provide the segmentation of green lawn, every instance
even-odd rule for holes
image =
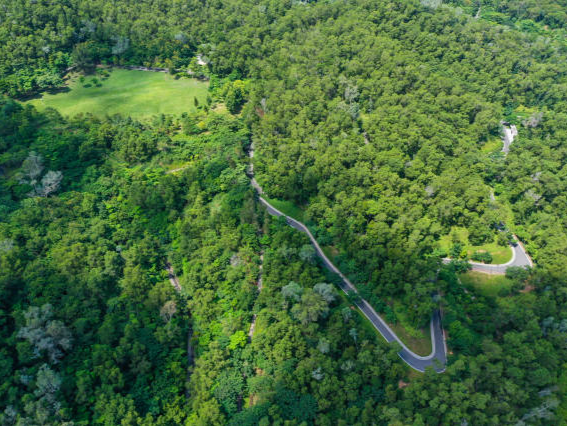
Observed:
[[[395,324],[388,323],[391,328],[408,348],[418,355],[425,356],[431,354],[432,348],[429,324],[425,329],[417,329],[411,325],[406,316],[406,311],[407,307],[402,306],[400,302],[394,301],[393,308],[398,320],[399,321]]]
[[[500,137],[492,137],[482,146],[481,151],[484,152],[490,153],[496,151],[501,151],[503,146],[503,143]]]
[[[492,242],[478,246],[474,246],[469,243],[468,236],[468,231],[466,228],[458,227],[454,227],[451,233],[440,238],[439,242],[440,247],[448,251],[453,244],[451,235],[454,231],[458,235],[459,239],[464,245],[464,247],[467,251],[469,257],[476,251],[487,251],[492,255],[493,259],[492,264],[502,264],[511,260],[512,256],[512,251],[510,247],[504,247],[497,244],[496,239],[497,235],[495,234]]]
[[[198,99],[200,104],[205,102],[208,89],[208,83],[188,78],[177,79],[166,73],[116,69],[110,73],[110,77],[101,80],[100,76],[86,76],[82,84],[78,75],[71,78],[68,85],[70,91],[53,94],[46,94],[41,98],[27,101],[41,110],[47,107],[52,107],[58,110],[64,115],[72,115],[89,112],[98,115],[113,114],[118,113],[135,117],[145,117],[157,114],[178,114],[195,110],[194,97]],[[93,85],[91,80],[96,77],[101,84],[100,88]],[[91,87],[84,87],[90,83]]]
[[[492,275],[474,271],[470,271],[464,274],[460,274],[460,282],[466,287],[473,287],[485,296],[497,297],[501,289],[505,289],[508,294],[513,284],[514,283],[503,275]]]
[[[288,216],[292,217],[294,219],[304,223],[304,212],[301,208],[296,206],[296,205],[289,201],[269,198],[264,195],[264,198],[274,207],[280,211]]]

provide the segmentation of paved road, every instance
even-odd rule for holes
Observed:
[[[469,263],[472,267],[472,270],[489,274],[504,275],[507,269],[512,266],[527,267],[533,267],[533,262],[526,252],[521,242],[518,242],[518,244],[514,246],[510,246],[513,251],[512,259],[508,262],[503,264],[487,264],[469,261]],[[443,263],[450,263],[452,259],[448,258],[444,258]]]
[[[501,275],[505,274],[507,268],[512,266],[527,267],[532,267],[533,264],[530,258],[527,254],[522,244],[520,242],[515,246],[510,246],[513,251],[513,255],[512,259],[508,262],[504,264],[486,264],[474,262],[468,262],[472,265],[472,270],[486,273],[491,274],[497,274]]]
[[[397,341],[403,349],[398,353],[403,361],[416,370],[423,372],[428,367],[432,367],[438,372],[444,372],[446,363],[446,346],[444,333],[441,324],[441,314],[439,310],[435,312],[430,323],[430,327],[432,346],[432,353],[427,356],[420,356],[414,353],[404,344],[375,310],[363,299],[357,305],[366,318],[370,321],[382,336],[389,342]],[[274,207],[262,197],[263,191],[253,175],[253,165],[249,164],[248,173],[251,180],[251,185],[255,188],[259,195],[259,200],[266,208],[270,215],[284,217],[288,224],[292,227],[306,234],[309,238],[324,266],[341,277],[340,287],[346,294],[350,291],[358,292],[354,286],[327,257],[310,231],[304,224],[286,215]],[[252,147],[249,153],[250,158],[253,158],[254,152]]]
[[[441,313],[438,309],[433,315],[430,324],[432,347],[432,353],[425,357],[415,354],[408,348],[403,343],[387,324],[363,298],[357,306],[366,317],[388,342],[398,341],[402,348],[398,355],[411,367],[422,372],[428,367],[433,367],[438,373],[445,370],[447,352],[444,332],[441,323]],[[288,224],[299,231],[307,234],[318,255],[326,268],[337,274],[341,279],[340,287],[346,294],[350,291],[358,292],[354,286],[325,255],[315,238],[304,224],[286,215],[274,207],[262,197],[263,191],[254,176],[254,171],[252,161],[247,171],[252,185],[259,195],[260,202],[265,206],[269,214],[284,217]],[[521,243],[515,246],[511,246],[514,255],[509,262],[505,264],[494,265],[470,262],[473,270],[493,274],[504,274],[507,268],[511,266],[534,266]],[[510,145],[518,132],[513,125],[511,129],[504,127],[504,137],[505,147],[503,151],[507,153]],[[255,154],[252,146],[248,154],[252,160]],[[444,259],[445,264],[451,259]]]

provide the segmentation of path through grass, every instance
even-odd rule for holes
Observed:
[[[52,107],[58,110],[62,115],[72,115],[89,112],[99,116],[110,115],[118,113],[138,118],[150,116],[156,114],[178,114],[195,111],[194,96],[201,105],[206,101],[208,83],[194,79],[184,78],[177,79],[166,73],[116,69],[110,72],[110,77],[103,79],[99,76],[86,76],[82,83],[77,74],[69,80],[69,91],[52,94],[46,94],[41,98],[27,101],[41,110],[47,107]],[[93,77],[99,81],[100,87],[92,84]]]

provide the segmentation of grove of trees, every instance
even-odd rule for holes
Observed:
[[[215,0],[206,2],[152,0],[88,1],[7,0],[0,8],[0,134],[0,423],[8,425],[62,424],[147,425],[308,425],[567,424],[567,195],[567,45],[561,36],[565,5],[548,3],[480,2],[498,15],[475,19],[475,5],[453,2],[453,6],[410,0],[283,1]],[[63,116],[51,109],[41,112],[16,100],[63,88],[67,69],[88,73],[99,63],[177,68],[195,67],[197,52],[206,59],[212,102],[197,106],[197,113],[135,120],[126,116]],[[357,294],[343,295],[334,285],[337,278],[322,269],[306,236],[265,213],[248,181],[246,149],[255,142],[254,171],[267,195],[293,206],[364,298],[396,323],[395,304],[414,328],[427,327],[432,311],[441,306],[450,354],[445,374],[412,372],[352,306]],[[510,287],[492,297],[459,281],[465,262],[442,265],[439,239],[456,227],[467,228],[470,242],[478,246],[498,238],[504,246],[514,232],[537,263],[534,269],[509,269]],[[501,121],[518,125],[519,133],[506,157],[500,150]],[[164,268],[170,262],[182,289],[175,291]],[[552,29],[531,32],[526,19]],[[462,244],[456,240],[450,254],[461,258]],[[262,252],[263,290],[256,287]],[[489,263],[489,254],[478,252],[472,256]],[[254,336],[248,336],[253,314],[256,318]]]

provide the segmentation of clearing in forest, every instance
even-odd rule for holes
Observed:
[[[166,73],[117,69],[110,72],[108,77],[102,77],[99,73],[82,77],[74,74],[67,84],[70,90],[53,94],[44,94],[42,98],[27,101],[41,110],[47,107],[56,108],[62,115],[72,115],[89,112],[99,116],[117,114],[127,115],[138,118],[150,116],[156,114],[178,114],[195,111],[194,97],[201,104],[205,103],[208,89],[208,83],[196,79],[184,78],[177,79]]]
[[[473,271],[468,272],[460,275],[460,280],[465,287],[472,287],[485,296],[495,297],[502,296],[506,296],[510,294],[514,282],[502,275],[491,275]]]
[[[466,251],[469,257],[476,251],[480,252],[485,251],[491,254],[493,259],[492,264],[504,264],[512,259],[512,249],[508,246],[502,246],[497,243],[497,233],[494,234],[493,240],[481,245],[475,245],[471,244],[468,238],[469,233],[467,229],[462,227],[453,227],[451,233],[441,237],[439,241],[439,246],[448,252],[453,244],[452,238],[452,234],[456,235]]]

